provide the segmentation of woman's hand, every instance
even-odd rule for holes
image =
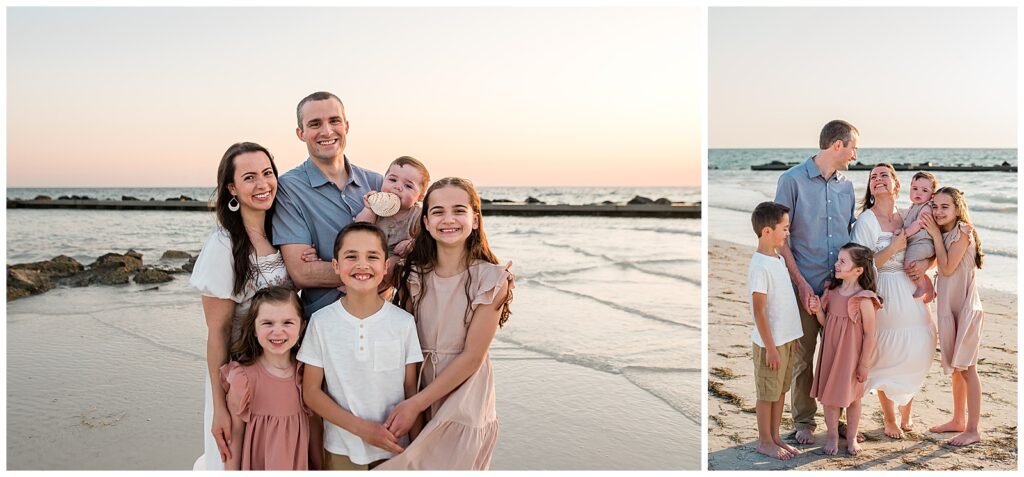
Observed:
[[[895,247],[894,250],[896,252],[906,249],[907,243],[907,239],[903,229],[901,228],[894,231],[892,237],[891,246]]]
[[[398,437],[404,436],[412,427],[417,417],[423,410],[411,398],[402,401],[390,413],[384,424],[388,431]]]
[[[216,406],[214,406],[211,431],[220,452],[220,457],[222,462],[226,462],[231,456],[230,452],[231,428],[231,418],[226,409],[220,409]]]

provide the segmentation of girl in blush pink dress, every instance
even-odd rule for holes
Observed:
[[[404,452],[377,467],[382,470],[488,470],[498,434],[494,374],[488,353],[489,346],[498,328],[507,321],[514,286],[507,265],[501,265],[490,250],[483,228],[479,197],[470,181],[457,178],[446,178],[433,183],[425,197],[421,221],[426,232],[419,234],[401,273],[396,302],[415,316],[424,358],[419,374],[418,393],[398,404],[384,423],[395,436],[409,432],[414,439]],[[417,432],[420,422],[426,422],[421,431]]]
[[[979,426],[982,389],[976,369],[984,315],[975,279],[975,268],[982,268],[983,256],[980,240],[971,223],[966,201],[961,191],[950,186],[937,190],[933,198],[934,207],[933,216],[923,222],[934,242],[939,271],[936,281],[937,299],[937,323],[942,368],[946,374],[952,374],[953,416],[949,422],[930,428],[931,432],[961,432],[947,442],[958,447],[981,441]]]
[[[839,435],[838,422],[842,408],[846,409],[848,430],[846,436],[856,436],[861,414],[861,398],[864,393],[870,359],[875,349],[875,310],[881,307],[881,300],[875,293],[875,277],[873,251],[861,245],[849,243],[841,247],[834,269],[834,278],[822,298],[812,297],[811,309],[824,329],[821,346],[810,394],[821,402],[824,408],[828,439],[823,451],[828,455],[837,455]],[[849,455],[857,455],[862,451],[855,438],[846,441]]]
[[[310,418],[312,414],[303,404],[301,393],[301,371],[295,356],[305,323],[303,305],[294,291],[284,287],[272,287],[257,292],[244,322],[241,337],[232,344],[232,352],[239,360],[229,362],[220,368],[222,386],[226,394],[226,403],[231,419],[230,457],[225,463],[225,470],[310,470],[311,445]],[[313,436],[313,449],[319,449],[320,436]]]

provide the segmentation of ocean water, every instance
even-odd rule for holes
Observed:
[[[757,203],[774,199],[777,180],[782,171],[750,171],[750,165],[765,163],[775,160],[786,162],[802,161],[816,153],[811,149],[710,149],[709,153],[708,200],[709,238],[756,246],[756,238],[750,228],[749,215]],[[977,272],[982,287],[1017,293],[1018,174],[1003,172],[935,172],[941,186],[956,186],[965,193],[974,225],[977,229],[986,255],[985,267]],[[859,161],[866,163],[889,162],[893,163],[930,161],[935,164],[1000,164],[1006,162],[1017,165],[1016,149],[863,149],[858,152]],[[864,193],[870,171],[846,171],[846,175],[853,183],[858,202]],[[901,208],[910,207],[908,188],[913,171],[902,171],[898,173],[903,186],[896,205]]]
[[[678,442],[686,448],[678,457],[679,468],[693,468],[699,461],[700,387],[699,383],[701,259],[699,219],[557,217],[485,217],[484,223],[492,248],[502,262],[511,260],[517,279],[510,321],[496,336],[493,360],[513,360],[538,354],[576,366],[622,378],[667,404],[680,423]],[[134,249],[144,254],[144,263],[154,263],[168,248],[197,253],[215,224],[213,213],[176,211],[39,210],[11,209],[7,211],[7,263],[45,260],[64,253],[86,264],[104,253]],[[495,197],[524,198],[527,194],[552,203],[583,203],[626,200],[637,194],[680,201],[697,201],[701,197],[698,188],[634,189],[578,189],[566,191],[521,188],[493,190]],[[108,189],[109,197],[120,198],[120,194],[162,198],[191,193],[186,189]],[[157,292],[153,298],[164,307],[189,308],[199,296]],[[54,189],[13,189],[7,195],[46,193],[53,195]],[[628,412],[629,402],[616,409],[593,409],[596,420],[604,413]],[[57,194],[101,195],[94,189],[73,191],[62,189]],[[114,301],[122,287],[105,287]],[[603,393],[600,388],[587,393]]]

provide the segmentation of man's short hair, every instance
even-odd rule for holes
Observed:
[[[767,227],[774,229],[778,224],[782,222],[784,215],[789,212],[789,208],[781,204],[770,201],[760,203],[756,206],[751,216],[752,225],[756,235],[760,238],[764,228]]]
[[[298,104],[296,110],[297,121],[299,129],[304,129],[303,127],[301,110],[305,104],[311,101],[320,101],[327,100],[332,98],[338,101],[342,108],[342,113],[344,116],[344,104],[337,96],[332,93],[323,91],[319,91],[311,94],[302,99]]]
[[[836,141],[842,141],[843,147],[847,147],[854,133],[859,135],[859,131],[849,122],[842,120],[834,120],[827,123],[821,130],[819,141],[819,146],[820,150],[828,149]]]

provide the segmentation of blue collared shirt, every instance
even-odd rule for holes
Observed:
[[[348,173],[348,181],[342,189],[327,179],[310,159],[279,177],[273,222],[273,245],[278,246],[285,244],[314,244],[320,258],[328,262],[334,258],[333,247],[336,236],[342,228],[352,222],[354,217],[364,208],[362,198],[370,190],[380,190],[382,185],[382,175],[353,165],[344,157],[344,165]],[[302,298],[306,308],[307,316],[338,299],[342,295],[337,289],[309,288],[302,291]]]
[[[781,175],[778,180],[775,202],[789,207],[790,225],[789,242],[797,268],[816,294],[821,295],[823,291],[823,283],[830,275],[838,256],[839,248],[850,241],[850,232],[854,219],[855,196],[853,184],[837,170],[830,178],[824,179],[812,156],[801,164],[793,167]]]

